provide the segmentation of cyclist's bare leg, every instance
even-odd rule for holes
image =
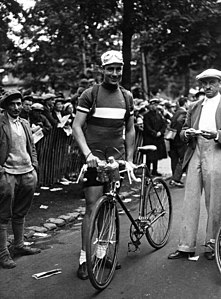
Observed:
[[[86,264],[86,235],[89,230],[90,222],[90,216],[92,212],[94,206],[96,202],[103,194],[103,186],[92,186],[85,188],[86,210],[82,223],[81,233],[82,239],[82,248],[80,254],[79,263],[79,267],[77,271],[77,275],[79,278],[84,280],[88,278],[88,274]]]
[[[85,187],[84,193],[85,191],[86,207],[86,212],[84,216],[84,218],[82,222],[82,228],[81,232],[82,238],[82,250],[86,251],[86,234],[89,229],[90,221],[90,216],[92,212],[94,206],[96,202],[103,194],[103,186],[91,186],[86,188]]]

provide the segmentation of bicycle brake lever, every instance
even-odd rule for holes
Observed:
[[[84,164],[81,169],[77,179],[76,182],[73,183],[78,184],[81,179],[82,178],[84,174],[87,169],[88,165],[87,167],[87,164]]]
[[[141,179],[136,177],[134,173],[132,168],[131,167],[127,167],[128,163],[127,161],[126,164],[126,169],[128,176],[129,182],[131,185],[133,180],[134,181],[140,183],[141,181]]]

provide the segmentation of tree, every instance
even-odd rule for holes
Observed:
[[[6,61],[6,52],[12,48],[13,44],[12,40],[8,37],[8,33],[10,32],[10,27],[9,25],[13,16],[16,19],[20,19],[23,11],[21,7],[16,1],[12,0],[2,0],[0,4],[0,68],[3,68]]]
[[[221,45],[220,41],[220,30],[217,30],[218,24],[220,24],[220,6],[213,0],[211,1],[179,1],[179,3],[172,2],[165,4],[165,9],[160,9],[161,13],[155,14],[154,22],[150,24],[147,36],[143,43],[146,55],[150,55],[149,59],[155,62],[155,65],[161,65],[160,74],[175,79],[177,76],[184,77],[185,88],[183,93],[188,96],[191,71],[196,71],[213,66],[220,67],[221,62],[220,49]],[[153,73],[154,69],[149,71]],[[169,4],[169,10],[167,6]]]
[[[21,36],[23,43],[11,55],[12,61],[21,61],[17,65],[16,72],[24,78],[27,77],[32,78],[31,85],[49,75],[51,84],[55,88],[71,88],[76,85],[76,80],[85,73],[85,68],[91,68],[95,70],[100,63],[100,57],[101,53],[111,48],[123,51],[124,65],[123,79],[122,83],[125,87],[130,88],[131,82],[131,60],[140,61],[140,52],[144,53],[148,62],[148,72],[151,89],[161,88],[165,89],[171,79],[176,81],[177,76],[186,78],[186,92],[188,88],[188,84],[191,77],[191,71],[195,71],[208,64],[212,64],[219,61],[220,45],[219,39],[220,33],[213,30],[214,24],[218,24],[220,11],[215,0],[183,0],[179,1],[145,0],[38,0],[34,8],[30,10],[23,25]],[[145,38],[140,38],[136,49],[134,48],[133,37],[145,31]]]
[[[32,80],[31,84],[38,82],[46,76],[50,76],[50,82],[54,88],[70,88],[77,84],[76,80],[85,72],[85,67],[93,67],[98,63],[98,59],[103,49],[111,45],[111,35],[115,33],[115,30],[109,30],[107,37],[105,30],[107,21],[112,22],[112,12],[115,8],[112,2],[104,4],[102,1],[93,1],[93,8],[90,1],[86,0],[82,1],[64,0],[63,1],[57,0],[53,1],[49,0],[45,0],[37,2],[34,8],[30,10],[23,25],[23,29],[21,33],[22,44],[16,50],[11,57],[14,62],[18,57],[22,63],[17,64],[16,72],[24,78],[31,73]],[[82,58],[86,56],[86,61]]]

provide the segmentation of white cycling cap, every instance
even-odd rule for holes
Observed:
[[[101,58],[102,66],[103,66],[115,63],[122,64],[122,65],[124,64],[123,61],[122,53],[119,51],[113,50],[109,50],[111,51],[108,51],[103,54],[102,54]]]

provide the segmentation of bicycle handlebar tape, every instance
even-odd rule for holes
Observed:
[[[114,158],[113,156],[112,156],[108,158],[108,162],[107,167],[110,171],[109,176],[110,174],[110,181],[115,182],[120,181],[119,164]]]
[[[104,161],[99,161],[97,169],[97,181],[102,182],[102,183],[109,182],[109,178],[108,174],[106,170],[106,165],[108,164]]]

